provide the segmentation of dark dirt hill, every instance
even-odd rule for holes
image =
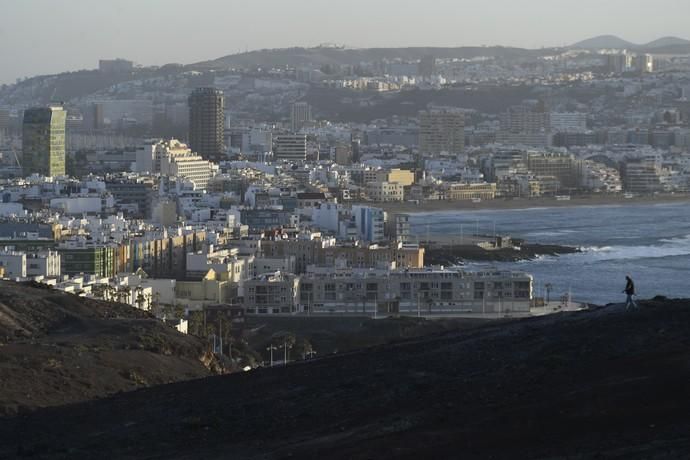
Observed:
[[[0,415],[38,408],[88,400],[142,387],[213,375],[220,367],[205,342],[193,337],[184,335],[158,321],[149,314],[126,305],[90,300],[43,287],[0,281]]]
[[[160,386],[89,403],[41,410],[32,414],[0,420],[0,458],[123,458],[210,459],[233,458],[268,459],[286,458],[353,459],[421,458],[447,459],[656,459],[689,458],[690,448],[690,302],[660,299],[644,303],[641,311],[624,312],[620,306],[491,325],[393,344],[284,367]]]

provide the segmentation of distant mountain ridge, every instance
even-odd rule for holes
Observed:
[[[603,48],[630,48],[638,46],[619,37],[612,35],[603,35],[580,41],[570,46],[572,48],[598,49]]]
[[[682,38],[669,36],[670,37],[663,37],[648,43],[643,47],[650,48],[658,48],[670,46],[686,46],[690,45],[690,41]]]
[[[110,74],[92,70],[80,70],[52,75],[40,75],[22,80],[14,84],[0,85],[0,105],[19,106],[30,104],[44,104],[56,100],[69,101],[91,95],[121,83],[149,78],[167,77],[190,71],[219,71],[231,69],[244,69],[249,70],[274,67],[313,68],[326,68],[346,65],[357,66],[364,62],[396,61],[413,62],[430,55],[440,59],[472,59],[482,57],[492,57],[502,60],[532,60],[574,49],[627,49],[632,51],[656,54],[690,55],[690,40],[669,36],[663,37],[643,45],[638,45],[613,35],[603,35],[578,42],[570,46],[532,49],[504,46],[418,47],[382,48],[348,48],[323,46],[307,48],[297,47],[257,50],[223,56],[218,58],[186,65],[176,64],[136,68],[131,73],[119,74]]]
[[[636,44],[614,35],[602,35],[578,42],[570,46],[570,48],[591,49],[606,49],[604,48],[619,49],[650,50],[674,47],[686,47],[690,46],[690,40],[669,36],[660,38],[645,44]]]
[[[378,61],[384,59],[410,61],[418,60],[427,54],[443,59],[469,59],[484,56],[492,56],[502,58],[535,57],[543,56],[552,53],[554,49],[537,49],[533,50],[514,47],[492,46],[466,46],[464,47],[412,47],[390,48],[348,48],[314,47],[310,48],[298,47],[256,50],[243,53],[227,55],[216,59],[190,64],[187,68],[195,70],[203,70],[238,66],[243,67],[258,67],[291,65],[289,66],[320,65],[356,65],[362,62]]]

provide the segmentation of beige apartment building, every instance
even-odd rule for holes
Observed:
[[[394,202],[403,201],[404,197],[404,188],[400,183],[382,182],[368,182],[365,189],[367,196],[371,201],[380,202]]]
[[[493,200],[496,196],[497,187],[495,183],[483,183],[481,184],[450,184],[445,192],[447,200],[455,201],[476,200]]]

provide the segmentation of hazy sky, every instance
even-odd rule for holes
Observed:
[[[527,47],[566,45],[595,35],[613,34],[634,42],[643,43],[669,34],[689,39],[690,0],[433,0],[419,1],[397,0],[22,0],[0,0],[0,82],[9,83],[19,77],[96,67],[99,58],[123,57],[141,64],[190,63],[235,53],[240,50],[338,43],[356,47],[395,46],[451,46],[493,44]]]

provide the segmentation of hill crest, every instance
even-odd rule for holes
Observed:
[[[92,457],[103,451],[116,458],[226,458],[231,451],[234,458],[327,458],[331,459],[400,458],[596,458],[685,458],[690,446],[690,388],[686,385],[690,377],[690,302],[660,299],[643,303],[643,310],[627,312],[619,305],[575,313],[494,324],[469,331],[455,332],[319,359],[303,364],[163,386],[84,404],[41,411],[24,418],[0,420],[0,433],[12,433],[0,441],[0,455],[39,458]]]
[[[690,46],[690,40],[683,39],[678,37],[669,36],[660,38],[644,44],[637,44],[626,40],[614,35],[602,35],[590,38],[576,43],[570,46],[570,48],[583,49],[620,49],[643,50],[651,50],[665,48],[673,48],[686,47]]]

